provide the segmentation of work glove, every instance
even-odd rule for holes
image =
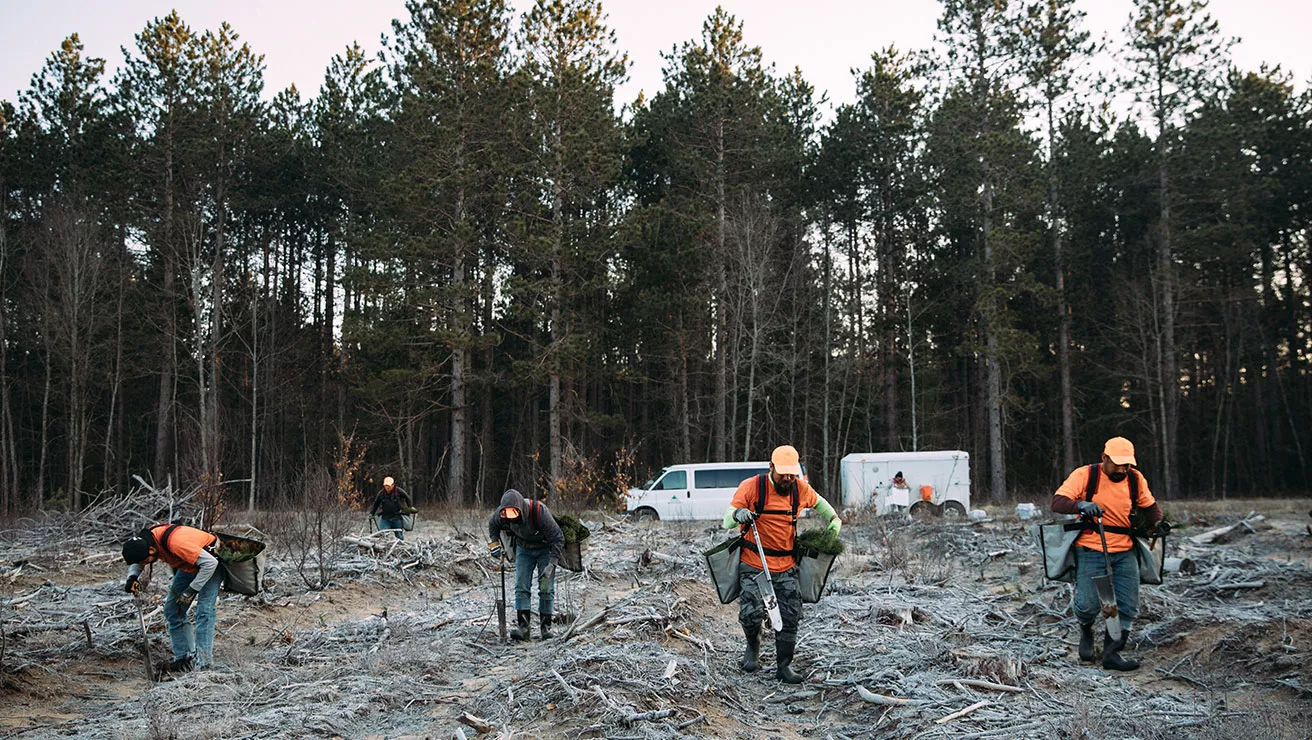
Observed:
[[[1076,506],[1078,511],[1081,516],[1093,518],[1101,517],[1104,514],[1102,508],[1096,503],[1089,501],[1077,501]]]
[[[175,596],[175,602],[177,606],[178,614],[182,616],[186,615],[198,592],[190,588],[186,588]]]
[[[841,519],[836,516],[829,520],[828,530],[835,536],[838,536],[841,531],[842,523]]]
[[[501,560],[505,555],[505,551],[500,541],[489,542],[488,545],[490,554],[494,559]]]
[[[129,575],[124,585],[124,591],[128,593],[135,593],[141,589],[138,583],[138,574],[133,574]]]
[[[1172,525],[1164,519],[1155,524],[1155,534],[1159,537],[1164,537],[1168,535],[1172,529]]]
[[[746,508],[737,508],[734,513],[734,520],[742,525],[750,524],[758,518],[756,513]]]
[[[557,569],[557,562],[553,559],[546,568],[542,571],[542,580],[545,582],[549,582],[553,579]]]

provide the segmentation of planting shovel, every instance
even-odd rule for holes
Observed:
[[[132,595],[133,600],[138,616],[143,640],[142,645],[143,654],[146,676],[149,682],[154,683],[154,673],[149,644],[149,639],[144,621],[144,618],[141,605],[141,599],[139,593],[134,592]]]
[[[1121,626],[1119,620],[1113,577],[1108,556],[1104,530],[1101,517],[1097,517],[1095,521],[1101,540],[1105,566],[1105,575],[1092,577],[1101,606],[1101,612],[1105,619],[1107,632],[1113,640],[1119,640],[1121,636]]]
[[[781,631],[783,627],[782,617],[770,575],[765,555],[754,520],[751,524],[753,535],[763,569],[761,574],[757,576],[763,596],[763,602],[769,616],[773,629],[777,632]]]
[[[504,566],[505,560],[504,554],[499,558],[500,584],[500,597],[496,602],[496,606],[498,614],[499,635],[502,643],[506,642],[507,638],[506,609],[506,595],[505,572]]]

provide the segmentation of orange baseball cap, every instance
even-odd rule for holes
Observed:
[[[798,476],[802,475],[798,452],[792,445],[783,445],[774,449],[771,456],[771,461],[777,473],[783,475],[789,474]]]
[[[390,476],[384,477],[383,484],[385,486],[394,486],[394,479]]]
[[[1128,464],[1133,465],[1137,465],[1134,448],[1133,444],[1127,439],[1123,437],[1115,437],[1110,439],[1105,443],[1104,454],[1110,458],[1112,462],[1118,465]]]

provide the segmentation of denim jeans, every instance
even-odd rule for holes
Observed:
[[[190,656],[194,657],[197,668],[212,664],[214,635],[216,616],[216,604],[222,578],[222,570],[217,570],[195,598],[195,623],[194,628],[185,615],[179,614],[176,602],[176,595],[189,588],[196,575],[178,569],[174,574],[170,590],[164,604],[164,611],[167,621],[175,660]]]
[[[1140,590],[1139,562],[1132,548],[1122,553],[1112,553],[1107,556],[1111,566],[1120,623],[1125,633],[1130,630],[1139,610]],[[1102,551],[1093,551],[1077,546],[1076,551],[1077,575],[1074,610],[1078,620],[1083,624],[1092,624],[1101,612],[1099,600],[1093,578],[1107,573]]]
[[[379,529],[384,530],[393,529],[398,539],[405,540],[404,533],[402,516],[398,513],[394,518],[380,515],[379,522]]]
[[[550,548],[531,549],[520,546],[516,550],[515,611],[531,611],[531,588],[535,569],[539,575],[539,615],[553,614],[554,596],[554,573],[549,579],[544,575],[552,560]]]

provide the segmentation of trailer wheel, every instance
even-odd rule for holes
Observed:
[[[922,500],[913,503],[910,507],[908,511],[909,516],[914,520],[921,521],[927,521],[939,515],[938,507],[931,502]]]
[[[942,505],[941,510],[942,516],[946,519],[958,519],[966,516],[966,511],[964,506],[958,501],[947,501]]]
[[[643,507],[636,510],[633,514],[634,521],[641,522],[649,522],[658,521],[660,518],[657,512],[653,509],[649,507]]]

